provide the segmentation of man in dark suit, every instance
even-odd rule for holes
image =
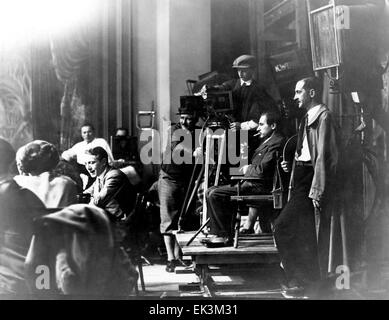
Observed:
[[[259,120],[259,124],[257,129],[261,142],[260,146],[256,149],[250,165],[246,165],[240,168],[245,177],[254,177],[259,178],[259,181],[251,182],[246,181],[242,185],[241,190],[242,194],[267,194],[271,192],[277,159],[277,154],[283,146],[285,139],[277,130],[280,120],[279,113],[267,111],[262,114]],[[210,242],[223,243],[226,245],[230,245],[232,241],[232,221],[237,208],[230,200],[230,197],[237,194],[237,190],[236,186],[226,185],[227,186],[213,187],[206,191],[206,198],[208,211],[210,219],[211,233],[214,237],[210,237]]]
[[[91,194],[91,199],[90,203],[105,210],[112,222],[117,222],[126,219],[130,214],[134,206],[136,194],[126,175],[121,171],[108,165],[108,153],[101,147],[96,147],[85,151],[85,166],[92,178],[96,178],[96,179],[92,186],[84,192]]]

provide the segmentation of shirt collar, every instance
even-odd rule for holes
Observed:
[[[102,180],[108,170],[108,168],[107,166],[99,176],[97,176],[97,180],[98,179]]]
[[[87,145],[91,143],[95,141],[94,140],[97,138],[93,138],[90,142],[88,142],[84,140],[82,141]]]
[[[244,80],[240,79],[240,83],[242,87],[244,83],[246,86],[250,86],[251,85],[253,80],[252,79],[247,81],[242,81]]]
[[[262,144],[264,144],[270,140],[274,135],[275,131],[273,131],[271,135],[262,142]]]
[[[320,104],[319,104],[307,111],[307,115],[308,123],[310,123],[314,117],[315,117],[319,110],[321,106]]]

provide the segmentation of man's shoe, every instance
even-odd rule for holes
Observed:
[[[166,266],[165,270],[170,273],[173,273],[175,270],[175,260],[168,260]]]
[[[222,247],[231,246],[233,243],[232,239],[228,237],[214,237],[212,238],[206,238],[201,241],[203,244],[210,248],[215,248]]]

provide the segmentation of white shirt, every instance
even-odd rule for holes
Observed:
[[[311,157],[309,149],[307,137],[306,133],[306,129],[305,127],[304,134],[304,135],[301,153],[301,155],[295,159],[297,159],[297,161],[305,161],[303,162],[311,161]],[[311,122],[316,115],[319,110],[321,105],[320,104],[316,106],[307,111],[307,124]]]
[[[103,187],[103,179],[107,171],[107,168],[105,168],[103,172],[98,176],[97,176],[95,181],[93,185],[91,186],[92,190],[92,196],[90,200],[90,204],[95,206],[95,202],[99,195]]]
[[[258,127],[258,123],[252,120],[248,120],[250,121],[242,122],[241,125],[241,130],[249,130],[256,129]],[[243,86],[243,85],[247,86],[251,86],[253,80],[252,79],[247,81],[242,81],[244,80],[240,79],[240,85]]]
[[[112,164],[114,160],[113,157],[111,149],[109,145],[105,139],[101,138],[95,138],[90,142],[88,143],[85,141],[80,142],[75,144],[74,146],[67,150],[62,153],[62,158],[66,160],[66,161],[70,161],[72,159],[76,158],[77,162],[82,165],[85,165],[85,151],[96,147],[102,147],[107,152],[108,156],[108,160],[109,164]]]
[[[247,81],[242,81],[244,80],[240,79],[240,83],[242,87],[245,83],[245,86],[250,86],[252,83],[252,79]]]

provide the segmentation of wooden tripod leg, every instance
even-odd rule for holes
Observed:
[[[196,168],[199,162],[199,158],[197,158],[195,164],[194,168],[193,168],[191,177],[184,200],[182,204],[181,210],[179,216],[178,225],[178,229],[181,233],[182,232],[182,228],[181,225],[183,218],[186,214],[193,198],[193,192],[190,193],[190,191],[194,182]],[[188,195],[191,194],[190,196]],[[189,202],[188,200],[189,198]]]
[[[192,238],[187,242],[186,246],[189,246],[200,233],[210,221],[210,219],[209,217],[206,221],[200,228]]]
[[[215,178],[215,182],[214,185],[217,186],[218,186],[219,182],[221,167],[224,153],[226,141],[226,135],[224,132],[223,134],[220,139],[221,139],[218,158],[217,170]]]
[[[241,219],[241,212],[242,210],[241,203],[238,203],[237,210],[236,218],[235,222],[234,239],[234,248],[238,248],[239,242],[239,235]],[[240,184],[238,181],[237,188],[237,194],[239,197],[240,193]]]
[[[205,163],[204,182],[203,199],[203,203],[202,222],[203,222],[207,220],[207,211],[206,196],[206,192],[208,188],[209,180],[209,175],[210,153],[211,136],[209,132],[209,130],[207,130],[206,141]]]
[[[201,182],[201,178],[203,177],[204,173],[204,166],[202,166],[202,168],[196,181],[195,184],[194,188],[192,190],[189,200],[187,200],[188,194],[192,184],[192,178],[190,184],[188,187],[188,189],[184,203],[182,207],[178,222],[178,230],[179,234],[184,232],[182,228],[182,222],[188,211],[197,192]],[[197,166],[197,161],[196,164]]]
[[[201,170],[197,180],[196,181],[195,186],[189,199],[186,208],[186,212],[188,211],[191,204],[195,196],[196,195],[200,185],[202,181],[202,177],[204,176],[204,165]]]

